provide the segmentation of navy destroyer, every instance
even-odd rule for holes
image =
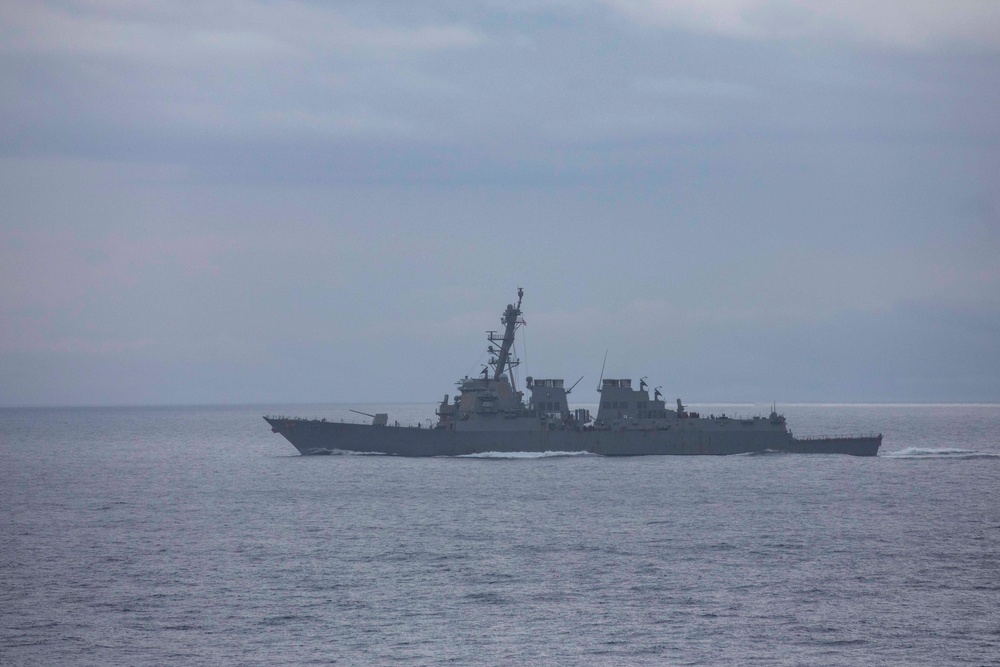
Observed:
[[[369,425],[265,415],[273,431],[282,435],[304,455],[355,452],[407,456],[456,456],[495,452],[585,452],[609,456],[661,455],[727,455],[763,452],[779,452],[876,456],[882,435],[796,439],[788,429],[785,418],[774,410],[766,417],[737,418],[700,414],[687,410],[679,398],[669,409],[657,387],[651,399],[644,378],[635,389],[630,379],[600,379],[600,406],[594,419],[586,408],[571,409],[567,399],[575,385],[567,388],[562,379],[524,379],[529,398],[516,388],[514,369],[519,363],[512,352],[517,331],[523,324],[521,308],[523,289],[518,289],[517,304],[508,304],[501,317],[502,331],[487,331],[489,360],[480,377],[465,377],[458,382],[459,394],[451,403],[447,394],[436,410],[437,424],[432,428],[417,428],[390,424],[387,413],[374,414]]]

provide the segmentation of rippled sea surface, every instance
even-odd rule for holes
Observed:
[[[302,457],[260,418],[266,412],[351,420],[349,409],[388,411],[392,420],[414,423],[433,417],[431,405],[0,410],[0,665],[584,664],[589,665],[985,665],[1000,660],[1000,405],[801,405],[783,410],[797,436],[880,431],[886,436],[879,458],[780,454],[748,456],[611,458],[579,456],[408,459],[378,456]],[[755,414],[768,406],[692,406],[704,413]]]

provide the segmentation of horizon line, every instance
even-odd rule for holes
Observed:
[[[184,403],[58,404],[42,404],[0,405],[0,410],[88,409],[143,409],[166,408],[206,408],[261,407],[286,405],[307,406],[406,405],[437,405],[438,401],[272,401]],[[814,401],[769,401],[759,402],[714,400],[710,401],[684,400],[685,406],[754,406],[775,404],[779,407],[929,407],[937,406],[948,407],[1000,407],[1000,401]],[[600,402],[581,401],[579,405],[596,405]]]

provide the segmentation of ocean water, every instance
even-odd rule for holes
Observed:
[[[592,455],[411,459],[377,456],[302,457],[260,418],[266,412],[361,420],[347,409],[390,412],[390,419],[413,424],[433,417],[433,405],[287,406],[0,410],[0,665],[518,665],[1000,665],[1000,405],[792,405],[783,410],[797,436],[880,431],[886,436],[879,458],[769,454],[756,456],[607,458]],[[690,406],[705,413],[752,414],[768,411],[768,406]]]

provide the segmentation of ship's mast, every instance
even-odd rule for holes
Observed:
[[[511,360],[510,355],[514,340],[517,326],[522,323],[520,306],[523,296],[523,289],[519,287],[517,305],[508,304],[500,322],[506,326],[502,337],[495,331],[488,332],[488,340],[492,343],[498,341],[501,345],[493,362],[494,368],[493,380],[498,380],[509,365],[511,371],[511,377],[513,381],[513,367],[517,362]]]

